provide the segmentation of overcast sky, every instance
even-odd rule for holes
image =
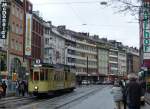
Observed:
[[[52,21],[52,24],[56,26],[61,25],[66,25],[66,28],[69,29],[73,30],[77,32],[88,32],[92,35],[94,34],[99,35],[100,38],[104,37],[110,40],[116,40],[121,42],[125,45],[136,47],[139,47],[139,27],[138,22],[134,19],[136,18],[129,15],[131,14],[124,14],[116,13],[117,9],[112,8],[112,6],[106,6],[100,5],[99,1],[104,1],[102,0],[30,0],[33,4],[33,10],[39,10],[41,15],[45,21]]]

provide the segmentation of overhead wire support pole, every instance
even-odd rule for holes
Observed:
[[[88,69],[88,55],[87,58],[87,85],[88,83],[88,72],[89,74]]]

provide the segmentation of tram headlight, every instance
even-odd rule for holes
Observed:
[[[35,86],[34,89],[37,90],[38,90],[38,86]]]

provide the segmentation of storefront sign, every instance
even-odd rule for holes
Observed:
[[[1,30],[0,39],[6,39],[7,38],[7,34],[8,22],[8,8],[7,10],[8,6],[8,3],[6,2],[1,2]]]
[[[149,15],[150,17],[149,12],[148,8],[147,10],[147,5],[143,5],[145,6],[143,14],[144,14],[143,23],[143,51],[144,55],[143,53],[143,59],[150,59],[150,27],[149,22],[150,24],[149,19]]]
[[[31,56],[31,41],[32,27],[32,15],[28,13],[26,15],[26,29],[25,42],[25,55],[27,56]]]

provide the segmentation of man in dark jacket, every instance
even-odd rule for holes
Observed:
[[[129,82],[127,85],[126,94],[127,100],[127,104],[129,109],[140,109],[140,98],[142,94],[142,90],[141,85],[135,80],[137,80],[137,76],[135,74],[131,74],[128,76]]]

